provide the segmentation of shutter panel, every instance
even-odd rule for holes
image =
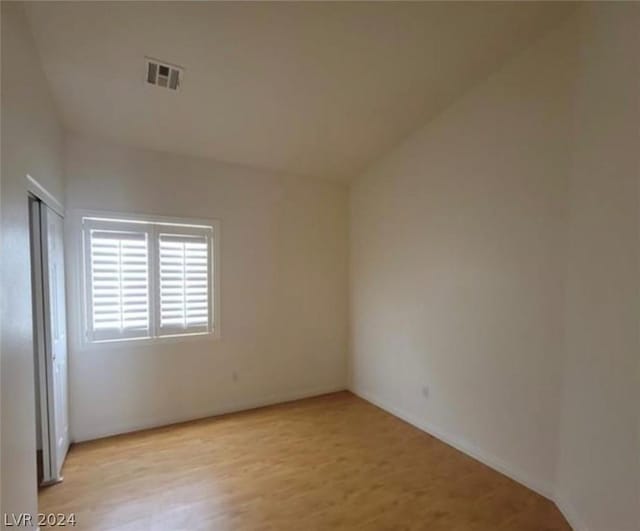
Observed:
[[[90,304],[89,321],[89,329],[92,340],[103,340],[142,337],[151,336],[150,317],[150,267],[149,234],[144,230],[139,231],[90,229],[88,233],[89,261],[88,267]]]
[[[211,330],[211,314],[210,310],[211,292],[210,280],[211,260],[211,238],[210,231],[197,231],[193,233],[173,233],[159,232],[158,237],[159,273],[159,335],[168,335],[186,333],[207,332]]]

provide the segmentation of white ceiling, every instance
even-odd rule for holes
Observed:
[[[76,132],[93,134],[131,145],[252,165],[291,173],[346,180],[360,173],[366,166],[567,14],[571,6],[559,3],[438,3],[362,2],[346,3],[80,2],[27,3],[27,12],[47,76],[66,127]],[[185,67],[182,90],[177,93],[144,85],[144,55]]]

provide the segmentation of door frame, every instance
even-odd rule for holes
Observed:
[[[38,365],[38,381],[34,384],[39,386],[38,390],[40,413],[39,420],[42,440],[43,480],[39,486],[43,486],[60,482],[64,478],[58,473],[55,456],[56,442],[51,440],[51,433],[55,431],[52,423],[55,419],[51,410],[53,397],[52,374],[52,363],[48,359],[47,352],[51,352],[51,347],[48,343],[47,324],[46,315],[50,314],[48,306],[48,276],[43,269],[44,260],[47,249],[42,244],[44,234],[43,229],[43,223],[47,221],[42,214],[41,205],[47,207],[64,219],[64,208],[59,200],[34,178],[26,173],[25,178],[29,211],[31,256],[35,259],[32,263],[32,298],[34,322],[34,339],[33,344],[34,352]],[[31,202],[35,203],[32,209]]]
[[[52,450],[49,429],[49,397],[47,380],[45,315],[44,298],[41,223],[41,200],[29,192],[28,197],[29,202],[31,265],[32,297],[34,363],[37,369],[37,377],[35,381],[39,410],[39,414],[36,420],[39,424],[40,434],[40,441],[42,453],[43,484],[52,480],[51,465]]]
[[[29,174],[25,174],[27,192],[31,194],[44,203],[63,218],[65,217],[65,211],[62,203],[33,177]]]

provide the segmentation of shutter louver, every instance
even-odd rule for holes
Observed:
[[[93,340],[140,337],[150,336],[149,260],[149,244],[146,232],[137,232],[101,230],[91,230],[89,239],[90,251],[90,277],[91,313]]]
[[[210,317],[209,313],[210,299],[209,271],[210,267],[210,240],[207,234],[174,234],[160,233],[158,239],[160,295],[160,335],[167,335],[184,333],[209,332]]]

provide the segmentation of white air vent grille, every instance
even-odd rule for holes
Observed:
[[[159,61],[149,58],[145,58],[146,62],[146,81],[148,84],[173,90],[179,90],[182,81],[183,71],[181,67]]]

